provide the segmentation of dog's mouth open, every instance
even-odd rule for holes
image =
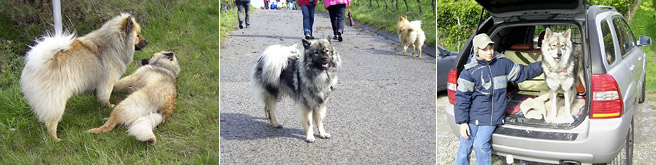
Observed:
[[[561,61],[561,57],[555,57],[553,58],[556,62],[560,62]]]
[[[325,69],[327,69],[329,67],[329,63],[328,62],[324,62],[320,65]]]

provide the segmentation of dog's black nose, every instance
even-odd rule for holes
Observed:
[[[563,53],[559,52],[557,54],[558,57],[562,56],[562,54]]]
[[[320,58],[323,59],[321,60],[327,61],[328,59],[329,58],[325,56]]]

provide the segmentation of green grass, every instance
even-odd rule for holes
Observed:
[[[374,26],[378,28],[377,30],[385,30],[391,33],[396,34],[398,20],[402,16],[407,16],[410,21],[418,20],[422,20],[422,29],[424,30],[426,37],[426,45],[436,45],[436,35],[435,30],[436,24],[436,20],[433,14],[433,10],[429,0],[422,0],[421,4],[422,8],[422,14],[419,14],[417,1],[407,0],[409,11],[406,12],[405,4],[401,1],[398,2],[398,10],[394,5],[393,1],[388,1],[388,8],[386,9],[383,1],[379,1],[381,7],[378,7],[376,1],[372,1],[372,7],[369,7],[369,1],[357,1],[357,5],[354,0],[350,6],[352,14],[354,20],[365,24]],[[315,10],[321,12],[327,13],[327,11],[324,7],[323,0],[319,0],[315,9]],[[348,19],[344,22],[348,25]]]
[[[236,7],[235,9],[231,9],[220,13],[220,29],[221,27],[220,34],[220,39],[222,42],[228,37],[228,33],[231,31],[235,30],[235,26],[238,24],[237,17],[237,12]]]
[[[656,22],[653,21],[656,20],[656,12],[653,6],[654,1],[648,0],[642,0],[639,7],[636,12],[630,24],[632,30],[637,40],[639,36],[648,36],[652,38],[652,40],[656,39]],[[656,46],[652,45],[650,46],[646,46],[641,48],[646,52],[647,59],[646,75],[646,88],[649,93],[653,93],[656,92],[656,77],[654,77],[656,74],[656,67],[653,67],[656,62],[654,59],[656,48]]]
[[[17,43],[33,43],[31,36],[10,36],[1,33],[0,62],[2,62],[2,78],[0,82],[0,164],[98,164],[159,164],[163,163],[202,164],[218,164],[219,133],[218,118],[218,64],[219,31],[217,27],[219,14],[218,1],[193,0],[178,2],[152,0],[141,4],[133,13],[142,26],[142,35],[149,40],[149,45],[144,49],[135,53],[135,62],[129,65],[124,77],[132,73],[138,66],[140,59],[147,57],[160,50],[172,50],[178,55],[182,71],[178,80],[178,91],[177,110],[155,132],[158,142],[153,145],[147,145],[137,141],[134,137],[127,135],[125,126],[120,126],[111,132],[99,135],[83,133],[85,130],[101,126],[110,113],[112,109],[97,107],[95,96],[88,94],[73,97],[67,102],[66,111],[59,125],[58,134],[62,141],[54,142],[47,133],[43,124],[36,121],[29,106],[23,98],[18,80],[23,65],[21,49],[26,49],[25,45]],[[88,16],[104,20],[122,11],[118,7],[135,5],[125,1],[113,1],[97,11],[111,11],[112,15]],[[0,16],[0,29],[11,29],[9,22],[10,16]],[[116,104],[125,98],[125,94],[112,94],[111,102]],[[29,32],[39,34],[52,27],[40,27]],[[77,29],[78,36],[85,34],[89,31]],[[87,25],[98,29],[101,24]]]

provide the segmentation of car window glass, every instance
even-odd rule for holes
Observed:
[[[626,44],[627,40],[626,39],[627,37],[625,32],[624,31],[619,17],[616,17],[612,19],[613,26],[617,36],[618,42],[620,44],[619,47],[620,54],[625,54],[627,50],[627,46]]]
[[[611,64],[615,61],[615,50],[613,37],[608,22],[604,20],[604,21],[601,22],[601,29],[603,41],[607,63],[610,65]]]
[[[626,40],[626,41],[625,45],[627,46],[626,50],[630,50],[631,48],[635,47],[636,40],[635,37],[630,28],[624,19],[620,19],[625,34]]]

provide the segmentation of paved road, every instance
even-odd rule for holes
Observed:
[[[257,57],[268,45],[277,44],[289,45],[299,42],[302,36],[302,15],[300,11],[282,11],[258,10],[251,14],[252,27],[231,32],[231,36],[224,41],[220,51],[220,151],[221,163],[232,164],[406,164],[436,164],[436,157],[435,58],[425,55],[420,58],[400,54],[401,49],[398,43],[367,31],[363,31],[349,27],[345,29],[344,42],[333,42],[337,50],[341,53],[343,64],[339,76],[339,85],[329,101],[327,115],[325,122],[326,131],[332,134],[332,139],[318,139],[313,143],[305,143],[304,132],[299,120],[297,105],[290,99],[285,99],[278,104],[277,117],[283,128],[279,129],[272,128],[264,116],[263,105],[255,101],[249,86],[249,75]],[[315,18],[315,38],[332,34],[328,17],[317,14]]]
[[[635,137],[633,162],[636,164],[653,164],[656,160],[656,150],[653,149],[656,145],[656,124],[656,109],[653,108],[656,106],[656,101],[652,100],[648,100],[643,103],[639,104],[639,108],[635,115]],[[446,91],[438,93],[437,99],[437,142],[438,148],[437,161],[441,164],[454,164],[456,153],[458,146],[458,139],[446,124],[447,120],[444,110],[449,103]],[[500,157],[493,157],[493,164],[504,164],[506,158]],[[656,98],[656,96],[648,96],[648,98]],[[530,164],[541,164],[539,163],[527,163]],[[471,160],[475,160],[474,155]]]

